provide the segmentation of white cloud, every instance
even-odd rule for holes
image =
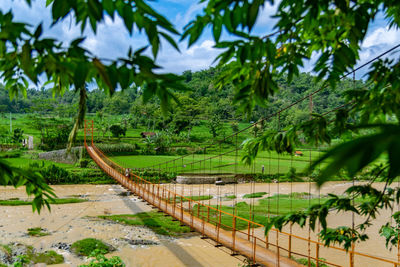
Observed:
[[[364,48],[368,48],[381,45],[393,45],[400,42],[400,31],[399,31],[395,29],[394,28],[390,29],[387,27],[381,27],[376,29],[372,32],[373,33],[368,34],[362,44],[363,49]]]
[[[120,17],[116,16],[113,21],[110,17],[106,17],[104,22],[98,25],[96,35],[91,31],[86,31],[88,38],[84,41],[84,46],[95,55],[99,57],[103,57],[111,59],[119,57],[126,55],[130,44],[133,39],[129,34],[124,25]]]
[[[280,1],[279,1],[272,5],[269,2],[265,4],[264,8],[259,12],[258,17],[256,23],[257,26],[268,26],[272,27],[276,23],[277,19],[272,18],[272,15],[275,15]]]
[[[195,16],[196,14],[200,13],[201,10],[206,6],[206,2],[202,2],[204,3],[196,3],[192,4],[184,15],[182,20],[183,24],[184,25],[185,25],[191,21]]]
[[[365,63],[395,46],[400,43],[400,31],[386,27],[376,27],[368,33],[361,46],[360,57],[357,65],[359,66]],[[367,66],[357,72],[356,78],[365,78],[365,74],[369,71],[369,66]],[[385,54],[385,58],[391,58],[398,57],[398,53],[393,52],[386,55]]]
[[[210,40],[205,40],[199,45],[193,45],[188,49],[185,52],[187,55],[192,56],[199,52],[199,51],[206,52],[211,52],[209,51],[213,50],[213,46],[215,45],[215,42]]]
[[[157,61],[159,65],[163,67],[165,71],[177,73],[181,73],[186,70],[191,70],[195,71],[209,68],[213,63],[213,62],[220,51],[212,46],[216,44],[211,40],[205,40],[198,45],[194,45],[187,49],[181,49],[181,54],[166,44],[165,48],[161,52],[159,57]],[[184,43],[179,46],[186,46],[186,44]]]

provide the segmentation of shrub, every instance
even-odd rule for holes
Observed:
[[[293,167],[291,167],[289,171],[288,171],[283,178],[286,178],[284,179],[292,182],[299,182],[303,181],[299,176],[299,174],[297,173],[295,168]]]
[[[267,194],[266,192],[255,192],[257,193],[246,194],[242,197],[244,198],[259,198]]]
[[[180,155],[184,155],[188,154],[188,150],[185,148],[178,148],[176,151],[177,154]]]
[[[235,133],[239,131],[239,124],[237,122],[233,122],[230,124],[232,131],[233,132]]]
[[[91,161],[92,160],[86,159],[82,158],[84,159],[80,159],[79,162],[79,166],[82,168],[86,168]]]
[[[43,253],[38,253],[30,255],[29,256],[30,260],[34,263],[44,263],[48,265],[64,263],[64,257],[54,251],[50,250]]]
[[[113,136],[114,137],[119,138],[120,136],[124,136],[126,135],[126,131],[127,129],[122,127],[119,125],[117,124],[113,124],[115,125],[111,125],[109,129],[111,132]]]
[[[35,237],[41,236],[45,236],[50,234],[44,229],[40,227],[36,227],[34,228],[28,228],[28,235],[31,236],[37,236]]]
[[[99,169],[98,165],[93,161],[89,161],[88,166],[87,164],[87,168],[94,169]]]
[[[37,162],[29,164],[31,170],[39,172],[45,179],[46,183],[53,184],[77,184],[92,183],[96,184],[115,183],[113,179],[109,178],[106,174],[98,170],[86,169],[71,171],[65,169],[56,165],[52,164],[44,168],[44,163],[41,167]]]
[[[43,126],[39,129],[44,132],[42,132],[41,142],[38,147],[39,149],[47,151],[58,149],[65,148],[66,145],[68,141],[69,135],[72,129],[73,125],[71,124],[65,124],[65,122],[57,122],[51,125]]]
[[[93,251],[98,250],[103,254],[113,251],[112,247],[104,243],[100,240],[93,238],[88,238],[74,242],[71,246],[71,251],[80,256],[89,256]]]
[[[23,138],[23,130],[19,128],[15,128],[17,129],[14,129],[12,139],[13,143],[18,143],[22,142]]]
[[[69,183],[73,181],[74,181],[73,177],[68,171],[63,168],[57,166],[57,165],[52,164],[45,168],[40,170],[40,172],[45,179],[46,183],[52,184],[56,184]]]
[[[17,158],[21,157],[22,153],[19,151],[13,151],[9,152],[3,153],[0,154],[0,158]]]
[[[292,259],[301,264],[305,266],[307,266],[316,267],[317,265],[314,260],[309,261],[307,258],[297,258],[291,257]],[[323,267],[327,267],[329,266],[323,263],[319,263],[319,265],[317,266]],[[323,258],[322,258],[319,259],[325,261],[327,260]]]
[[[130,118],[129,121],[129,125],[130,123],[131,128],[135,129],[137,128],[139,123],[138,119],[134,118]]]
[[[147,180],[154,183],[159,183],[157,182],[164,183],[168,183],[176,179],[177,174],[173,172],[166,172],[148,171],[138,172],[138,176],[142,177],[146,177],[146,181]]]
[[[137,149],[138,151],[138,146],[135,144],[122,143],[118,143],[116,144],[97,144],[96,146],[102,151],[106,154],[119,155],[134,155],[138,154]]]
[[[196,154],[204,154],[205,153],[205,149],[203,148],[197,147],[193,153]]]
[[[11,243],[8,245],[1,245],[0,247],[5,248],[6,253],[6,257],[8,257],[7,261],[13,264],[9,266],[17,267],[32,266],[37,263],[44,263],[48,265],[64,263],[64,257],[56,252],[51,250],[40,253],[35,251],[35,249],[31,246],[19,243]],[[19,255],[12,259],[9,257]],[[2,265],[0,262],[0,267],[9,265]]]
[[[125,265],[121,259],[121,258],[117,256],[113,256],[112,258],[107,258],[102,254],[100,250],[96,249],[97,250],[94,250],[90,256],[94,258],[91,261],[88,265],[81,265],[78,267],[125,267]]]

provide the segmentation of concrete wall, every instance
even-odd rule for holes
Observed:
[[[228,184],[231,183],[236,183],[236,181],[234,175],[220,174],[206,175],[208,174],[201,174],[195,175],[191,174],[185,175],[186,174],[181,174],[176,177],[176,182],[179,184],[213,184],[217,181],[221,181]]]
[[[38,158],[41,159],[45,160],[49,160],[61,163],[73,164],[77,162],[81,158],[83,151],[84,147],[73,147],[69,153],[68,154],[66,149],[57,150],[46,152],[39,153]]]

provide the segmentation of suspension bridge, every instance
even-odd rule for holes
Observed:
[[[252,125],[201,149],[201,153],[192,153],[144,168],[130,168],[110,158],[94,143],[94,133],[95,129],[93,121],[85,121],[84,134],[84,145],[89,155],[102,170],[125,188],[162,212],[201,234],[202,238],[213,240],[216,247],[223,246],[229,249],[232,255],[244,255],[253,265],[272,266],[302,266],[297,259],[305,259],[308,266],[391,266],[400,267],[400,246],[391,252],[384,254],[374,251],[358,251],[355,243],[348,251],[338,246],[325,246],[311,230],[309,226],[301,229],[289,226],[280,231],[274,228],[265,234],[263,221],[280,213],[279,201],[282,175],[293,167],[294,163],[304,166],[311,165],[313,160],[319,156],[319,148],[303,148],[301,157],[266,154],[255,161],[244,176],[238,157],[238,152],[241,148],[239,143],[245,139],[240,134],[247,135],[260,125],[270,123],[280,129],[280,117],[286,113],[291,113],[290,108],[305,101],[309,101],[310,114],[313,108],[312,97],[326,88],[320,88],[303,98],[285,107],[268,117],[258,121]],[[208,175],[231,174],[237,182],[241,173],[247,185],[249,193],[255,193],[256,177],[260,170],[272,179],[267,184],[268,203],[267,209],[259,210],[254,199],[247,200],[248,212],[238,212],[237,191],[237,183],[232,184],[231,188],[234,195],[231,205],[227,205],[227,200],[223,200],[221,186],[200,184],[195,187],[175,184],[163,184],[151,177],[147,177],[143,171],[156,173],[197,174]],[[312,199],[312,184],[309,179],[305,184],[307,200],[310,206]],[[277,201],[271,203],[271,184],[275,185]],[[356,71],[386,54],[386,52],[371,61],[352,71],[354,81]],[[290,189],[290,201],[294,193],[291,181],[285,185]],[[333,111],[351,106],[352,102],[336,107]],[[211,196],[212,192],[217,196],[201,200],[205,193]],[[348,225],[354,227],[354,216],[349,219]],[[316,201],[321,201],[321,195],[318,191]],[[293,202],[289,202],[291,212],[293,208]],[[330,112],[325,112],[322,116],[329,116]]]
[[[314,261],[316,266],[357,266],[355,257],[367,259],[369,263],[379,264],[376,266],[400,266],[399,261],[392,260],[374,255],[358,252],[353,248],[347,252],[343,248],[332,246],[326,247],[318,241],[311,239],[310,234],[306,238],[289,232],[279,231],[273,228],[268,235],[264,236],[263,225],[246,218],[238,216],[214,205],[208,205],[202,201],[198,201],[179,193],[175,190],[170,189],[164,184],[153,183],[131,172],[129,179],[126,175],[126,169],[108,158],[93,142],[93,131],[94,127],[92,122],[90,128],[85,127],[86,133],[90,132],[92,137],[91,141],[87,142],[85,133],[85,147],[89,155],[102,170],[125,188],[161,211],[201,234],[203,238],[208,238],[215,241],[215,247],[224,246],[231,250],[232,255],[240,254],[250,259],[254,265],[258,264],[266,266],[303,266],[290,258],[295,257],[307,258],[310,266]],[[327,253],[333,258],[328,260]],[[230,220],[230,224],[223,223]],[[242,225],[246,225],[245,230]]]

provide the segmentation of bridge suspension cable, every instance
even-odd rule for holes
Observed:
[[[285,212],[280,204],[289,199],[289,211],[294,211],[294,201],[300,194],[308,203],[308,208],[312,205],[315,195],[321,202],[321,191],[312,189],[311,177],[301,177],[308,183],[305,192],[294,192],[293,185],[300,174],[293,172],[293,168],[306,168],[320,155],[322,146],[305,146],[291,155],[284,155],[270,151],[260,154],[248,170],[240,165],[238,153],[241,149],[240,143],[251,134],[256,135],[269,124],[276,125],[277,132],[283,132],[281,119],[289,114],[292,107],[308,100],[310,117],[313,112],[313,96],[326,89],[329,85],[325,85],[309,94],[231,135],[186,155],[147,167],[136,168],[131,173],[132,180],[124,176],[127,166],[123,167],[106,156],[93,142],[93,121],[89,129],[85,120],[85,146],[89,154],[99,167],[123,186],[149,203],[197,231],[203,236],[214,240],[217,246],[222,245],[231,249],[232,254],[242,254],[251,260],[253,264],[259,263],[268,266],[294,266],[298,265],[291,257],[307,259],[306,265],[355,266],[355,260],[367,260],[379,266],[400,266],[400,259],[395,260],[356,251],[354,244],[348,252],[342,248],[334,246],[324,247],[319,238],[308,228],[304,235],[294,233],[301,231],[290,226],[281,231],[273,228],[265,237],[263,229],[265,222],[272,217]],[[184,184],[162,184],[161,177],[164,173],[187,174],[200,174],[204,177],[221,176],[229,182],[228,175],[233,183],[223,188],[219,186]],[[356,90],[355,72],[400,47],[399,44],[341,77],[341,79],[353,74],[353,85]],[[263,192],[255,192],[264,185],[266,197],[264,207],[257,204],[253,196]],[[352,109],[355,103],[350,101],[320,115],[326,116],[339,109]],[[91,133],[91,144],[87,144],[86,135]],[[256,183],[267,180],[268,184],[260,185]],[[246,199],[244,192],[253,197]],[[354,228],[354,215],[350,223]],[[239,187],[238,182],[248,182]],[[244,202],[238,202],[239,196]],[[157,174],[155,179],[150,176]],[[248,190],[242,190],[247,186]]]

